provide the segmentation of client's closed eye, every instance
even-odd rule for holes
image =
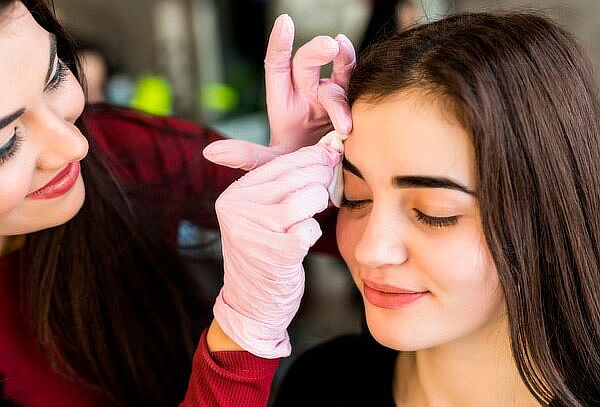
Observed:
[[[351,210],[359,210],[364,208],[371,203],[372,203],[372,200],[368,199],[364,200],[350,200],[343,196],[342,200],[341,205],[343,208],[347,208]]]
[[[453,226],[457,224],[460,216],[440,217],[429,216],[422,212],[417,209],[413,209],[416,215],[417,220],[427,225],[432,227],[439,228]]]

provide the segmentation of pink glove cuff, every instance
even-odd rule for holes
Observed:
[[[291,352],[291,346],[288,334],[286,330],[274,332],[260,322],[242,315],[227,304],[223,298],[223,291],[221,291],[216,300],[213,310],[214,316],[223,331],[235,342],[247,351],[259,357],[271,359],[290,356]]]

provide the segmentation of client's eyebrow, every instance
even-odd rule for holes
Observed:
[[[419,176],[394,176],[392,182],[394,186],[400,188],[443,188],[457,190],[473,196],[476,196],[475,192],[470,190],[465,186],[457,182],[447,178],[441,177]]]
[[[441,188],[457,190],[476,197],[476,193],[460,183],[444,177],[420,176],[396,176],[392,178],[392,186],[399,188]],[[348,171],[360,178],[364,180],[364,177],[358,168],[354,165],[344,156],[342,162],[343,169]]]
[[[343,169],[348,171],[360,178],[364,180],[364,176],[361,173],[356,166],[355,166],[344,156],[342,160],[342,165]]]

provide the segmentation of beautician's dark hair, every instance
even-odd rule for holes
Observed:
[[[115,405],[130,406],[177,406],[183,399],[191,370],[191,361],[201,330],[207,326],[210,313],[196,283],[183,267],[173,242],[166,242],[156,223],[143,214],[155,214],[125,193],[130,188],[119,183],[90,137],[86,135],[91,145],[89,154],[80,164],[86,187],[86,200],[80,212],[66,224],[27,235],[23,255],[21,275],[22,299],[35,340],[57,372],[106,397]],[[50,5],[43,0],[22,0],[39,24],[57,37],[58,55],[78,77],[78,63],[74,45],[56,20]],[[0,0],[3,15],[14,1]],[[82,121],[77,126],[86,134]]]
[[[472,137],[476,158],[476,186],[485,237],[495,263],[506,299],[513,356],[522,377],[530,390],[544,405],[578,407],[600,405],[600,136],[598,91],[588,57],[572,35],[545,17],[528,13],[476,14],[457,15],[400,33],[374,46],[358,58],[358,64],[351,77],[348,95],[350,103],[361,101],[376,103],[405,89],[420,89],[448,106]]]

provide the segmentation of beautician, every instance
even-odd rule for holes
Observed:
[[[278,231],[268,234],[249,227],[235,232],[253,249],[223,254],[227,270],[213,321],[210,307],[205,306],[199,288],[178,257],[176,242],[177,223],[184,220],[215,229],[214,200],[226,186],[242,175],[241,171],[213,165],[200,156],[204,147],[221,137],[202,127],[174,119],[149,117],[132,111],[104,106],[86,109],[73,46],[43,0],[0,0],[0,90],[0,350],[1,397],[3,406],[64,406],[264,406],[278,360],[291,352],[286,328],[298,307],[303,289],[301,260],[322,232],[313,217],[328,206],[327,187],[341,155],[323,144],[275,159],[237,183],[256,182],[256,190],[290,208],[289,218],[281,220]],[[348,132],[351,126],[342,93],[355,60],[351,43],[344,37],[318,37],[301,48],[290,62],[294,28],[289,16],[278,17],[270,39],[266,60],[267,100],[272,133],[269,148],[240,143],[233,154],[215,144],[205,152],[215,161],[245,169],[255,168],[278,156],[314,143],[333,126],[318,99],[327,106],[339,131]],[[297,183],[296,188],[270,189],[269,181],[276,174]],[[332,79],[319,80],[320,67],[334,60]],[[251,202],[251,195],[239,198]]]

